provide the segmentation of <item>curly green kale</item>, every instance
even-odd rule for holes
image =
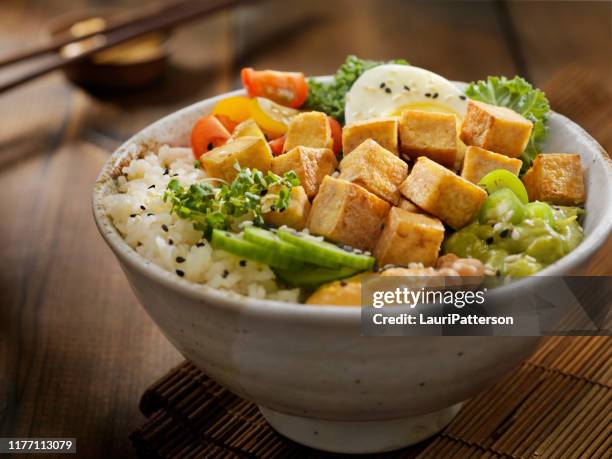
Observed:
[[[301,184],[294,171],[289,171],[281,177],[269,171],[267,175],[256,169],[242,168],[236,163],[235,167],[238,171],[236,178],[229,184],[224,184],[216,187],[206,180],[185,188],[175,179],[170,180],[163,197],[163,201],[172,203],[171,211],[181,218],[192,220],[194,228],[203,232],[205,237],[210,240],[213,229],[229,230],[233,223],[248,213],[256,225],[263,225],[262,204],[263,197],[269,194],[275,196],[274,208],[279,211],[286,210],[290,205],[292,188]]]
[[[516,76],[512,79],[504,77],[494,77],[490,76],[485,80],[470,83],[465,94],[472,99],[499,106],[510,108],[533,122],[534,127],[528,144],[522,155],[523,165],[523,172],[531,166],[536,154],[540,152],[547,134],[547,114],[550,110],[550,105],[543,91],[535,88],[523,78]]]
[[[383,64],[408,64],[408,62],[402,59],[398,59],[387,62],[382,61],[364,60],[350,54],[343,65],[339,68],[334,77],[334,81],[329,83],[318,82],[313,79],[308,79],[308,97],[305,104],[305,108],[320,111],[332,116],[337,119],[340,123],[344,124],[344,116],[345,100],[346,94],[361,74],[370,69]]]

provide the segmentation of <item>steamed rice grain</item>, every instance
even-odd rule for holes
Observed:
[[[104,205],[115,226],[129,245],[142,256],[167,270],[193,282],[255,298],[298,302],[299,289],[280,289],[272,270],[266,265],[243,259],[223,251],[213,249],[203,237],[202,232],[194,229],[191,221],[182,219],[170,213],[171,206],[162,199],[169,181],[175,178],[184,187],[206,179],[205,172],[195,167],[191,149],[161,146],[158,152],[150,151],[141,158],[134,159],[122,170],[123,174],[116,179],[117,193],[104,198]]]

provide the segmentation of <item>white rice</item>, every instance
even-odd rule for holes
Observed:
[[[184,187],[207,178],[205,173],[194,166],[194,159],[190,149],[161,146],[157,154],[150,150],[142,159],[134,159],[122,171],[124,175],[117,177],[117,193],[104,198],[104,205],[114,224],[129,245],[141,255],[165,269],[190,281],[256,298],[298,302],[299,289],[282,289],[277,285],[273,271],[266,265],[243,259],[223,251],[213,249],[200,232],[194,229],[191,221],[178,218],[175,214],[170,214],[170,204],[163,202],[162,197],[170,179],[177,179]]]

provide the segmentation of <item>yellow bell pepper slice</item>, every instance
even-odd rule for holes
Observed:
[[[257,97],[250,100],[250,114],[253,119],[269,138],[276,138],[286,133],[290,122],[293,117],[300,112],[295,109],[283,106],[265,98]]]

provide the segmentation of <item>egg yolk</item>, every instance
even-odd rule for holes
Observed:
[[[403,110],[409,109],[412,110],[417,110],[429,112],[438,112],[456,115],[459,117],[459,115],[456,111],[449,107],[445,105],[433,102],[411,102],[413,103],[406,104],[394,109],[393,111],[388,114],[388,116],[399,116]]]

